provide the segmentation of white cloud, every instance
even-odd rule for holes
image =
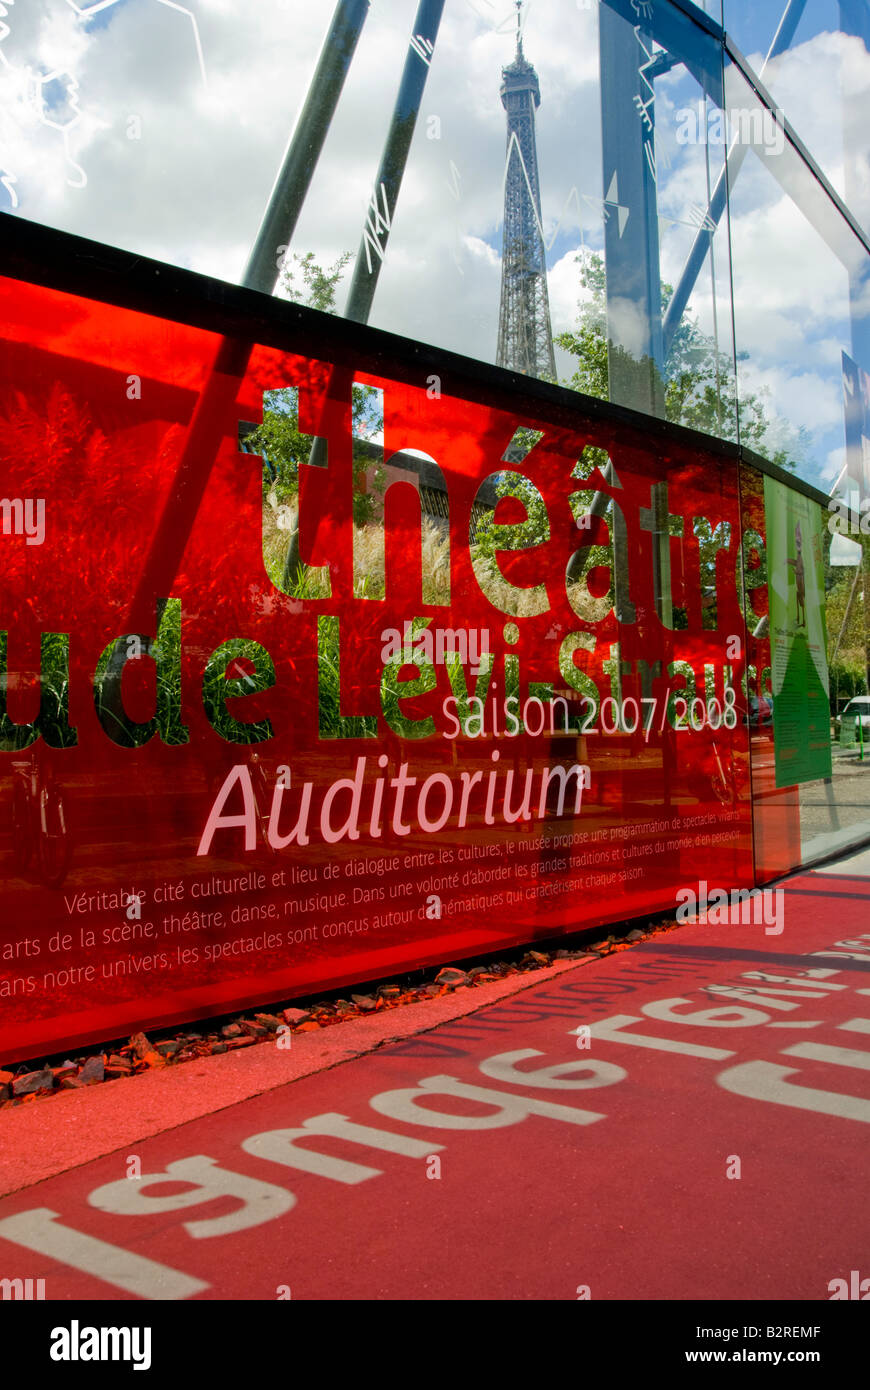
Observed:
[[[830,378],[813,371],[796,372],[786,367],[759,368],[748,363],[739,373],[741,393],[747,390],[769,392],[769,397],[776,410],[793,426],[802,426],[811,431],[821,431],[842,426],[843,415],[841,385]]]
[[[0,156],[26,217],[231,280],[240,276],[320,53],[333,8],[294,0],[187,0],[199,25],[209,84],[203,85],[189,18],[154,0],[123,0],[90,21],[79,20],[65,0],[30,0],[9,8],[0,74]],[[499,98],[501,68],[513,59],[510,0],[450,0],[444,14],[371,320],[378,325],[492,362],[497,338],[506,117]],[[846,283],[841,265],[753,156],[748,157],[736,186],[732,217],[738,341],[751,355],[742,377],[769,386],[775,406],[816,429],[833,428],[839,346],[848,346]],[[544,227],[553,244],[548,286],[554,332],[575,324],[581,290],[575,256],[580,243],[602,246],[601,121],[596,7],[535,3],[528,5],[524,49],[539,74],[543,102],[536,116]],[[291,246],[329,265],[344,251],[356,251],[407,48],[414,8],[407,0],[379,0],[370,12]],[[765,76],[832,178],[842,150],[838,113],[846,111],[853,149],[864,150],[868,60],[863,48],[838,36],[820,35],[779,58]],[[659,148],[672,162],[659,172],[660,211],[678,223],[661,231],[662,275],[676,284],[695,236],[691,218],[707,206],[707,156],[713,185],[721,167],[721,149],[675,145],[674,113],[699,95],[694,80],[675,70],[660,85]],[[63,62],[77,82],[81,116],[68,135],[69,156],[86,172],[87,186],[75,189],[61,132],[46,125],[20,79],[26,66],[43,76]],[[730,337],[729,270],[724,223],[716,239],[719,338],[725,348]],[[713,332],[712,294],[706,265],[690,300],[703,332]],[[440,119],[440,139],[426,138],[429,116]],[[141,121],[141,139],[128,139],[131,116]],[[0,185],[0,208],[9,207],[8,189]],[[633,313],[626,313],[626,334],[636,330]]]
[[[867,153],[867,112],[870,105],[870,56],[860,38],[826,30],[787,50],[767,66],[763,80],[840,195],[847,197],[851,208],[870,230],[870,182]]]
[[[575,325],[578,315],[578,305],[580,300],[589,296],[582,289],[580,282],[580,268],[577,263],[577,252],[572,250],[559,259],[548,271],[548,288],[553,330],[556,334]]]
[[[766,205],[754,205],[754,197],[736,199],[731,221],[735,325],[738,345],[756,363],[768,368],[775,364],[787,364],[797,369],[796,382],[807,367],[829,369],[834,380],[839,380],[840,349],[850,342],[848,274],[791,200],[768,188]]]
[[[827,484],[832,485],[836,482],[842,472],[846,462],[846,455],[845,446],[841,446],[831,450],[820,468],[820,477],[824,479]]]

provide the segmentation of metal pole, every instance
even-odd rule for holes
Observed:
[[[444,6],[444,0],[420,0],[386,142],[375,182],[371,206],[357,256],[344,316],[363,324],[368,321],[420,107]]]
[[[647,54],[652,50],[652,37],[606,5],[601,7],[599,17],[603,195],[631,208],[629,219],[609,217],[604,222],[607,323],[608,391],[611,400],[655,416],[664,416],[662,324],[656,177],[654,171],[654,98]],[[615,611],[620,621],[635,621],[628,590],[628,536],[620,510],[613,509],[612,542]],[[627,300],[631,304],[633,321],[641,326],[642,341],[633,354],[626,350],[614,328]],[[610,498],[596,493],[590,511],[599,516]],[[657,577],[660,569],[661,538],[653,541],[653,560]],[[643,116],[631,103],[632,94],[642,104]],[[662,587],[656,578],[657,601]],[[653,497],[658,499],[661,488],[655,487]],[[609,483],[613,475],[604,470]]]
[[[704,226],[698,231],[685,266],[667,309],[663,327],[665,356],[669,353],[676,332],[726,206],[729,181],[733,184],[749,149],[735,140],[728,152],[725,166],[720,173],[708,205]],[[790,45],[805,8],[806,0],[789,0],[759,73],[761,77],[768,63],[787,49]]]
[[[357,255],[344,316],[359,323],[367,323],[383,262],[409,152],[444,7],[444,0],[420,0],[400,84]],[[298,518],[297,528],[292,534],[285,559],[282,581],[283,592],[290,592],[305,567],[300,555]],[[328,464],[326,439],[319,435],[314,438],[307,465],[325,468]],[[344,371],[331,373],[327,394],[350,388],[353,372]]]
[[[295,130],[289,142],[241,282],[244,286],[272,294],[278,276],[278,247],[291,239],[336,108],[369,7],[370,0],[339,0],[330,30],[326,39]]]
[[[209,478],[224,426],[224,412],[246,371],[253,345],[233,338],[222,339],[193,414],[181,458],[161,516],[158,522],[130,609],[129,631],[147,633],[154,623],[154,602],[169,595]],[[282,241],[289,241],[297,222],[369,8],[369,0],[338,0],[309,92],[287,150],[245,272],[243,285],[271,292],[277,277],[277,250]]]

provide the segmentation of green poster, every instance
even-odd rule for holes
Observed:
[[[821,508],[817,503],[766,475],[764,481],[767,546],[770,639],[776,786],[781,787],[832,776],[829,689],[826,650],[825,603]]]

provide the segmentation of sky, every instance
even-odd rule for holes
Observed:
[[[327,30],[333,4],[297,0],[5,0],[0,7],[0,209],[230,281],[239,280]],[[502,67],[514,58],[512,6],[508,0],[447,0],[371,320],[374,325],[493,362],[497,338],[506,118],[498,96]],[[804,475],[822,485],[839,471],[844,447],[840,351],[852,351],[845,267],[761,161],[750,152],[734,185],[730,215],[733,261],[728,256],[725,225],[715,237],[715,293],[708,260],[689,305],[692,316],[730,352],[736,325],[741,390],[767,391],[767,412],[811,434]],[[602,168],[597,5],[593,0],[532,0],[525,13],[525,52],[538,71],[542,95],[537,134],[553,332],[574,326],[581,292],[576,257],[581,247],[602,248],[605,178]],[[291,249],[313,252],[323,265],[357,249],[416,8],[415,0],[374,0]],[[793,48],[769,66],[764,78],[832,183],[870,223],[867,133],[870,128],[870,57],[859,41],[834,33],[836,5],[810,0]],[[681,67],[657,81],[658,179],[662,278],[676,284],[706,203],[708,168],[713,184],[721,169],[722,148],[677,144],[678,114],[698,101],[700,89]],[[726,22],[749,59],[759,68],[779,18],[779,5],[726,0]],[[571,361],[562,353],[558,368],[567,376]]]

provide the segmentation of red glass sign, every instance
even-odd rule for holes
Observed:
[[[739,597],[741,524],[736,463],[704,449],[520,395],[496,405],[461,377],[415,375],[409,364],[312,361],[288,326],[287,347],[243,346],[180,322],[6,279],[0,401],[3,478],[0,610],[0,791],[5,812],[0,973],[0,1054],[19,1057],[446,961],[674,906],[678,889],[705,879],[727,887],[753,884],[745,667],[747,634]],[[281,460],[240,447],[265,416],[288,443]]]

